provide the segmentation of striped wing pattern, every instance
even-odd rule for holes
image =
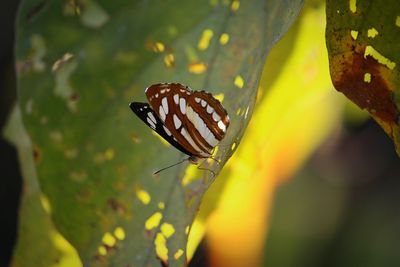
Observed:
[[[170,132],[158,117],[156,113],[152,109],[149,104],[145,103],[136,102],[132,102],[130,105],[131,110],[146,124],[160,135],[172,145],[179,150],[184,153],[189,155],[190,153],[175,140],[172,136]]]
[[[226,111],[218,100],[214,98],[211,94],[204,91],[193,91],[188,87],[178,83],[164,83],[153,85],[147,88],[145,92],[152,110],[157,123],[152,127],[147,114],[140,116],[134,111],[143,121],[162,136],[169,142],[181,151],[188,155],[200,158],[207,158],[211,156],[213,150],[223,138],[229,125],[229,117]],[[158,125],[162,122],[162,127]],[[159,130],[164,132],[160,134]]]

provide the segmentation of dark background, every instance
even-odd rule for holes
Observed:
[[[0,266],[8,266],[12,254],[12,250],[15,243],[17,226],[17,214],[22,181],[17,158],[17,153],[14,147],[5,141],[1,134],[0,141],[0,170],[1,174],[0,199],[0,209],[2,213],[0,223],[0,234],[1,238],[0,247]],[[2,131],[11,107],[15,103],[16,95],[16,83],[14,67],[14,53],[13,49],[15,33],[14,32],[14,24],[19,0],[0,1],[0,89],[0,133]]]

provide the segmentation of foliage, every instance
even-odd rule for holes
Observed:
[[[400,62],[400,2],[395,0],[382,2],[377,0],[373,1],[335,1],[327,0],[327,24],[326,37],[330,63],[330,70],[333,83],[336,89],[344,94],[361,108],[366,109],[394,141],[398,153],[400,156],[400,130],[399,126],[400,94],[399,84],[400,80],[399,66]]]
[[[152,172],[180,157],[178,153],[161,142],[131,114],[127,105],[130,101],[144,99],[143,89],[152,83],[174,81],[190,85],[194,89],[206,89],[221,98],[231,118],[229,132],[215,155],[223,162],[219,165],[206,164],[217,174],[238,145],[251,116],[261,73],[267,52],[288,28],[301,7],[301,1],[253,1],[211,2],[171,0],[129,3],[125,1],[110,2],[80,1],[24,1],[20,9],[17,37],[17,61],[19,105],[9,123],[8,136],[18,146],[26,185],[21,212],[20,237],[13,264],[20,266],[68,266],[76,264],[75,247],[83,266],[158,266],[160,258],[173,266],[184,265],[187,235],[202,196],[212,181],[211,173],[189,169],[185,173],[186,165],[153,177]],[[26,128],[26,136],[20,117]],[[36,245],[34,251],[27,248]]]

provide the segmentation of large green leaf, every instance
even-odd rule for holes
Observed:
[[[399,70],[400,58],[400,2],[396,0],[383,1],[375,0],[371,1],[341,0],[327,0],[327,20],[326,39],[329,56],[331,77],[335,88],[343,93],[361,108],[366,109],[394,141],[398,153],[400,156],[400,111],[400,74]]]
[[[155,82],[181,82],[195,89],[205,89],[216,95],[224,94],[223,104],[231,117],[231,124],[226,137],[221,144],[216,155],[221,165],[206,161],[205,166],[217,173],[233,153],[232,144],[238,144],[251,116],[261,73],[268,51],[287,29],[298,14],[302,1],[200,1],[138,1],[134,3],[125,1],[23,1],[18,18],[17,49],[18,87],[23,120],[33,145],[35,163],[43,198],[48,200],[53,220],[58,230],[76,248],[84,266],[159,266],[159,258],[168,257],[170,266],[182,266],[185,262],[187,233],[204,192],[213,180],[212,172],[197,170],[185,176],[186,164],[155,176],[151,174],[156,170],[184,157],[172,147],[167,147],[127,108],[130,101],[144,101],[144,88]],[[19,241],[19,251],[32,245]]]

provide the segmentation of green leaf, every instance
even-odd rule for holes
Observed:
[[[50,266],[54,265],[61,266],[79,266],[79,259],[74,249],[57,232],[51,220],[48,208],[47,201],[41,193],[37,178],[32,151],[32,145],[22,123],[21,112],[19,108],[15,107],[11,113],[3,133],[9,142],[15,145],[18,150],[18,155],[24,178],[23,197],[22,195],[19,222],[18,241],[15,249],[13,262],[12,266]]]
[[[343,0],[337,1],[327,0],[327,21],[326,38],[330,63],[330,70],[333,83],[336,89],[344,94],[361,108],[366,109],[394,141],[398,153],[400,156],[400,130],[399,126],[400,94],[400,74],[399,70],[400,58],[400,2],[396,0],[384,1],[367,1]]]
[[[183,155],[160,141],[127,107],[130,101],[145,101],[144,88],[157,82],[180,82],[198,90],[203,89],[224,97],[223,104],[231,117],[231,125],[215,156],[222,163],[206,162],[202,166],[218,173],[233,152],[232,145],[238,145],[251,116],[257,92],[258,83],[268,51],[288,28],[299,12],[303,1],[209,1],[138,1],[134,2],[120,1],[23,1],[19,14],[16,53],[17,57],[18,87],[23,120],[34,147],[36,169],[43,196],[48,199],[52,218],[57,229],[76,249],[84,266],[159,266],[159,258],[168,258],[170,266],[181,266],[185,264],[187,234],[202,196],[213,180],[211,172],[187,167],[187,163],[154,176],[153,171],[182,159]]]

